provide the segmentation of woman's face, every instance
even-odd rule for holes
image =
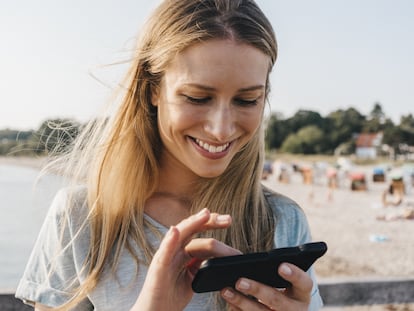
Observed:
[[[266,84],[270,61],[269,57],[259,50],[247,44],[240,44],[230,40],[211,40],[206,42],[193,45],[176,55],[168,67],[162,80],[159,93],[153,95],[153,105],[158,106],[158,125],[163,147],[161,162],[162,169],[175,168],[202,177],[216,177],[223,173],[237,152],[252,138],[262,121],[265,98]]]

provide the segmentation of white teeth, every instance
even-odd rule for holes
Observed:
[[[204,142],[199,139],[195,139],[196,143],[205,150],[211,153],[218,153],[223,151],[226,149],[227,149],[230,144],[231,143],[226,143],[226,144],[219,146],[215,146],[207,144],[209,143]]]

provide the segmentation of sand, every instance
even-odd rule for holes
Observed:
[[[292,177],[291,183],[287,184],[280,183],[272,176],[263,182],[267,185],[277,191],[290,197],[300,204],[307,216],[314,240],[322,240],[328,244],[328,252],[315,264],[315,268],[320,278],[343,277],[351,278],[406,277],[414,277],[414,220],[394,218],[408,209],[414,208],[414,194],[405,195],[400,207],[382,207],[381,196],[388,183],[375,183],[368,181],[368,189],[364,191],[352,191],[348,188],[335,189],[331,194],[328,187],[324,185],[304,185],[301,176],[297,175]],[[385,216],[386,220],[379,220],[380,216]]]
[[[327,187],[327,181],[322,178],[317,184],[304,184],[302,176],[298,173],[292,173],[290,183],[282,183],[276,180],[276,176],[270,176],[263,183],[278,192],[288,196],[300,204],[306,215],[315,241],[325,241],[328,245],[328,252],[314,264],[319,281],[327,279],[348,280],[361,280],[407,278],[414,278],[414,220],[398,219],[404,211],[414,209],[414,188],[411,193],[404,196],[402,203],[396,207],[384,207],[381,200],[382,194],[387,188],[388,182],[372,182],[372,167],[357,167],[357,169],[366,173],[367,179],[367,191],[351,191],[349,181],[345,180],[342,186],[332,191]],[[401,305],[386,305],[331,308],[323,308],[327,310],[350,310],[383,311],[390,310],[401,311],[414,310],[414,304],[403,304]],[[378,220],[383,218],[387,220]]]

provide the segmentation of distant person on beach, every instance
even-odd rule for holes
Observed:
[[[55,309],[70,310],[318,310],[322,304],[312,267],[307,273],[292,264],[282,263],[277,271],[292,285],[285,290],[278,290],[246,278],[238,279],[235,288],[226,288],[216,293],[194,294],[191,287],[192,280],[202,261],[206,258],[269,250],[276,247],[293,246],[312,241],[305,214],[294,201],[263,187],[261,183],[264,153],[263,115],[269,90],[269,75],[277,57],[277,47],[273,29],[267,18],[252,0],[166,0],[154,11],[140,37],[132,59],[131,69],[121,89],[125,92],[118,108],[108,117],[97,119],[84,129],[69,155],[54,163],[66,167],[64,176],[74,182],[58,193],[48,213],[16,293],[17,297],[41,310]]]
[[[333,201],[333,196],[334,190],[338,188],[338,173],[336,168],[332,167],[328,167],[326,171],[326,175],[328,187],[328,191],[327,200],[329,201]]]
[[[404,185],[402,177],[393,177],[387,189],[383,191],[382,196],[382,202],[384,207],[393,206],[398,206],[402,203],[404,195]]]

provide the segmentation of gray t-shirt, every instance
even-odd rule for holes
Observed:
[[[80,186],[75,192],[77,197],[73,201],[73,208],[67,213],[66,205],[69,189],[62,189],[56,196],[46,217],[24,273],[16,292],[16,297],[29,304],[37,303],[53,307],[60,305],[71,298],[66,288],[79,285],[85,279],[82,267],[88,252],[90,235],[88,226],[85,222],[88,210],[85,205],[86,189]],[[119,310],[129,310],[135,302],[146,277],[147,269],[146,265],[140,265],[138,271],[134,259],[128,251],[124,249],[114,274],[111,266],[106,266],[103,276],[97,286],[75,310],[96,310],[100,311]],[[273,210],[276,221],[276,228],[274,242],[276,247],[283,247],[294,246],[311,241],[310,231],[304,213],[296,203],[288,198],[276,193],[267,194],[267,198]],[[210,293],[196,294],[184,310],[190,311],[215,310],[212,304],[212,297]],[[318,310],[323,306],[312,267],[308,272],[314,281],[310,310]],[[150,242],[157,249],[161,239],[148,229],[146,233]],[[158,229],[163,235],[169,230],[145,214],[145,219]],[[143,259],[143,253],[136,248],[139,258]]]

